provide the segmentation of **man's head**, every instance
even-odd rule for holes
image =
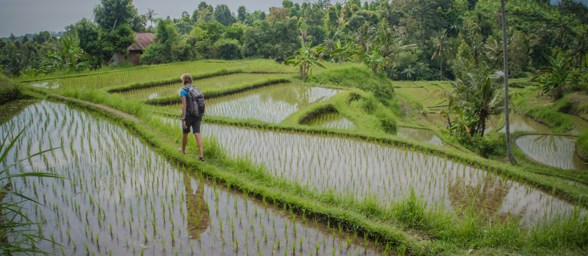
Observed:
[[[181,76],[181,79],[184,85],[192,84],[192,76],[190,74],[186,73]]]

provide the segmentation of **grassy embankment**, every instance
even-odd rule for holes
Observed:
[[[140,118],[142,122],[136,123],[123,120],[124,124],[134,130],[156,148],[161,153],[174,160],[191,166],[232,186],[264,198],[271,199],[277,204],[285,204],[299,211],[313,214],[324,220],[343,223],[348,229],[355,229],[365,233],[372,237],[394,242],[400,251],[407,247],[410,253],[463,252],[469,248],[481,249],[480,254],[485,251],[496,252],[560,252],[562,249],[579,252],[586,246],[586,220],[581,218],[560,221],[547,226],[533,228],[529,231],[519,228],[517,223],[499,223],[489,222],[474,213],[475,209],[459,218],[446,213],[429,211],[414,197],[386,207],[369,200],[359,202],[349,198],[340,198],[327,194],[315,193],[294,182],[274,178],[262,167],[256,166],[243,159],[231,159],[212,141],[207,141],[206,154],[211,160],[205,164],[199,163],[176,152],[175,148],[179,139],[177,132],[153,117],[141,102],[125,101],[124,97],[104,93],[92,94],[74,90],[60,90],[61,93],[107,105],[134,115]],[[393,145],[401,145],[414,150],[423,151],[458,160],[515,178],[555,192],[584,205],[580,195],[585,194],[585,189],[567,190],[563,188],[557,179],[551,180],[525,173],[515,168],[452,150],[445,150],[430,146],[420,145],[376,133],[368,135],[371,131],[362,131],[363,135],[351,132],[325,130],[292,124],[272,125],[260,122],[227,120],[214,117],[215,121],[245,126],[319,134],[336,134],[363,139],[369,139]]]

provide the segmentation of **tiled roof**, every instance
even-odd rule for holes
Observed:
[[[135,41],[137,42],[128,47],[128,50],[131,51],[135,50],[135,51],[144,49],[150,44],[154,41],[155,36],[151,33],[136,33],[135,36]]]

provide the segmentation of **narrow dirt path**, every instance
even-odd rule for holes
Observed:
[[[109,113],[116,115],[123,118],[128,119],[134,122],[139,123],[142,121],[138,118],[125,112],[109,107],[105,105],[94,103],[89,101],[76,99],[59,95],[55,94],[50,94],[51,97],[54,97],[62,100],[74,102],[80,104],[91,106],[108,112]]]

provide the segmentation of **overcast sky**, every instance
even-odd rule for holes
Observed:
[[[74,23],[85,17],[91,19],[94,8],[101,0],[0,0],[0,37],[6,37],[13,33],[18,36],[28,33],[36,33],[42,31],[63,31],[66,26]],[[140,14],[146,13],[147,9],[153,9],[157,13],[156,17],[163,18],[169,16],[173,18],[179,17],[183,11],[187,11],[191,14],[192,12],[202,0],[135,0],[133,1]],[[245,6],[249,12],[256,10],[268,11],[269,7],[274,6],[281,6],[282,0],[242,0],[238,1],[224,0],[204,0],[209,4],[215,6],[219,4],[227,4],[234,13],[240,4]],[[292,0],[295,2],[316,2],[316,0]],[[587,5],[588,5],[588,0],[578,0]],[[340,2],[344,0],[332,0],[331,2]],[[558,0],[550,0],[555,3]]]
[[[6,37],[13,33],[18,36],[28,33],[36,33],[42,31],[62,31],[66,26],[74,23],[85,17],[92,19],[93,11],[94,7],[99,4],[100,0],[0,0],[0,37]],[[147,9],[153,9],[157,13],[156,17],[163,18],[169,16],[173,18],[180,17],[183,11],[187,11],[191,14],[202,0],[133,0],[133,3],[141,14],[147,13]],[[269,7],[274,6],[281,6],[282,0],[242,0],[238,1],[224,0],[204,0],[209,4],[215,6],[219,4],[227,4],[234,13],[241,4],[246,7],[249,12],[256,10],[262,10],[268,12]],[[306,0],[294,0],[292,1],[301,3]],[[308,1],[306,2],[316,2],[316,0]]]

